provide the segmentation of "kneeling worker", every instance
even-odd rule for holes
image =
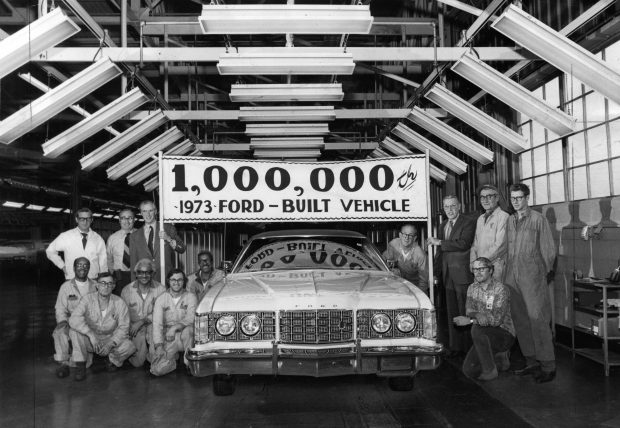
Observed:
[[[453,320],[456,325],[461,326],[472,324],[471,333],[473,344],[467,355],[463,364],[463,371],[466,376],[483,380],[491,380],[497,378],[498,370],[503,371],[508,370],[510,365],[507,352],[514,342],[515,332],[510,312],[510,291],[505,285],[493,278],[493,263],[485,257],[479,257],[473,263],[473,271],[475,282],[468,288],[466,304],[466,316],[457,316]]]
[[[106,357],[106,370],[115,371],[117,367],[121,367],[124,361],[136,352],[136,348],[128,338],[130,320],[127,306],[121,298],[112,294],[115,284],[115,278],[111,273],[105,272],[100,274],[97,279],[97,292],[88,294],[83,297],[69,319],[71,329],[70,336],[73,347],[73,359],[76,365],[75,380],[80,381],[86,377],[86,365],[92,363],[93,353]]]

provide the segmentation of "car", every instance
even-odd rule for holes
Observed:
[[[437,328],[435,310],[428,296],[413,284],[391,272],[374,245],[362,233],[331,230],[288,230],[258,234],[247,242],[226,276],[209,290],[197,307],[194,324],[194,344],[185,355],[191,375],[198,377],[213,376],[213,390],[216,395],[229,395],[234,393],[237,375],[288,375],[321,377],[360,374],[373,374],[388,378],[392,390],[412,390],[415,373],[421,370],[434,370],[440,365],[443,347],[436,339]]]

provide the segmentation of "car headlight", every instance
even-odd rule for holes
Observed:
[[[253,314],[252,315],[248,315],[244,317],[241,321],[240,325],[241,330],[245,335],[249,336],[253,336],[258,333],[261,327],[261,323],[259,317]]]
[[[235,318],[231,315],[224,315],[217,319],[216,324],[216,330],[220,335],[224,336],[228,336],[232,334],[235,330],[236,326],[235,322]]]
[[[381,334],[386,333],[390,329],[391,325],[391,321],[388,315],[384,313],[376,313],[372,318],[372,327],[376,332]]]
[[[402,312],[397,315],[395,320],[395,324],[398,330],[403,333],[408,333],[412,331],[416,326],[416,322],[415,317],[411,314],[407,312]]]

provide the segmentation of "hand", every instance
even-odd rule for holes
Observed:
[[[176,330],[177,332],[176,326],[171,326],[167,331],[165,337],[167,342],[171,342],[175,340]]]
[[[483,326],[487,326],[488,324],[488,319],[486,315],[482,313],[477,313],[476,315],[476,319],[479,325]]]
[[[97,350],[98,347],[100,342],[99,341],[97,337],[92,333],[90,333],[87,335],[90,341],[93,348],[93,349]]]
[[[55,329],[58,330],[62,329],[69,328],[69,325],[67,321],[62,321],[58,323]]]
[[[163,344],[157,344],[156,346],[155,344],[154,352],[156,356],[162,356],[164,353],[165,355],[165,350]]]
[[[434,237],[429,237],[427,241],[427,246],[431,246],[431,245],[435,246],[439,246],[441,242],[440,240]]]
[[[453,322],[458,326],[464,326],[472,324],[471,320],[469,317],[465,316],[458,316],[453,318]]]
[[[145,325],[144,321],[142,319],[131,324],[130,327],[129,331],[130,337],[134,338],[138,333]]]
[[[114,346],[114,343],[111,341],[107,341],[106,343],[100,344],[98,352],[99,355],[106,356],[108,355]]]

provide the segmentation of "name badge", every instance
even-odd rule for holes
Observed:
[[[168,306],[164,307],[163,310],[164,312],[169,310],[171,308]]]
[[[188,305],[186,304],[181,304],[180,307],[180,309],[186,310],[188,307]]]
[[[487,310],[491,310],[493,307],[494,297],[496,296],[492,295],[488,295],[486,299],[486,308]]]
[[[69,295],[68,298],[68,300],[76,300],[78,299],[77,296],[72,294],[73,295]]]

